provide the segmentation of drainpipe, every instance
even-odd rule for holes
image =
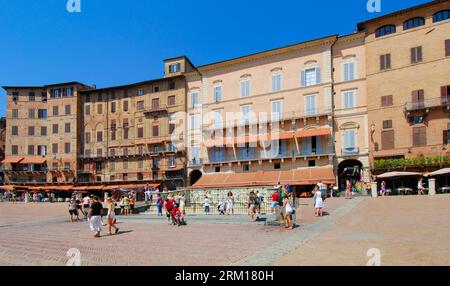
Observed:
[[[331,53],[330,67],[331,69],[331,119],[332,125],[331,123],[332,136],[331,134],[333,153],[335,154],[333,157],[333,168],[335,172],[336,182],[336,186],[339,187],[339,180],[337,172],[338,167],[336,154],[337,154],[335,143],[336,143],[335,128],[335,124],[334,120],[335,116],[335,85],[334,87],[335,81],[333,58],[334,47],[337,41],[338,41],[339,35],[335,35],[335,39],[331,45],[330,53]]]

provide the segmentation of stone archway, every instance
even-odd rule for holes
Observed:
[[[203,175],[201,171],[199,170],[193,170],[189,175],[189,185],[191,186],[195,184]]]

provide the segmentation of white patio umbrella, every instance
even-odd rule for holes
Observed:
[[[431,177],[443,175],[447,175],[450,174],[450,168],[446,168],[438,170],[437,171],[426,174],[427,177]]]
[[[422,176],[423,174],[424,173],[412,172],[389,172],[378,176],[376,177],[380,179],[391,178],[403,177],[410,176]]]

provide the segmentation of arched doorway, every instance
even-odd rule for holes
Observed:
[[[203,175],[201,171],[199,170],[195,170],[191,172],[189,176],[189,180],[190,186],[194,185],[202,176]]]
[[[361,181],[363,172],[363,165],[360,161],[356,160],[345,160],[338,165],[338,179],[339,189],[341,192],[345,191],[346,183],[347,180],[350,180],[351,184],[356,182]]]

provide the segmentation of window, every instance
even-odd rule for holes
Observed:
[[[69,143],[65,143],[64,148],[64,150],[65,154],[69,154],[71,151],[71,144]]]
[[[408,20],[404,22],[404,30],[406,30],[414,28],[425,25],[425,19],[420,17],[416,17]]]
[[[144,89],[138,89],[137,94],[139,96],[141,96],[145,94],[145,93]]]
[[[52,98],[56,99],[61,97],[61,90],[59,89],[54,89],[56,90],[52,90],[51,93],[51,98]]]
[[[381,106],[384,107],[392,106],[393,104],[393,96],[391,95],[387,95],[389,96],[382,96],[381,99]]]
[[[320,84],[320,68],[310,68],[302,71],[301,80],[301,86],[304,87]]]
[[[412,116],[410,117],[409,118],[409,123],[412,125],[423,124],[425,119],[423,116]]]
[[[87,158],[91,157],[91,151],[92,150],[89,149],[85,150],[85,157],[87,157]]]
[[[246,97],[250,96],[250,79],[248,78],[241,80],[241,97]]]
[[[18,155],[18,146],[16,145],[12,145],[12,155]]]
[[[221,172],[221,168],[217,166],[216,168],[215,166],[215,173],[220,173]]]
[[[175,157],[171,156],[170,158],[169,156],[169,167],[176,167],[176,162]]]
[[[53,116],[59,116],[59,107],[57,106],[53,106]]]
[[[394,25],[385,25],[385,26],[378,28],[375,32],[375,37],[380,37],[391,34],[396,32],[396,26]]]
[[[244,165],[243,166],[243,172],[249,172],[250,169],[248,164]]]
[[[169,65],[169,73],[176,73],[180,72],[181,66],[181,64],[179,63],[175,63],[177,64],[173,64]]]
[[[41,129],[41,133],[40,133],[42,137],[47,136],[47,127],[46,126],[42,126]]]
[[[110,94],[110,99],[112,100],[116,100],[116,96],[115,91],[111,91]]]
[[[444,105],[448,105],[450,102],[450,86],[442,86],[441,89],[441,104]]]
[[[116,149],[112,148],[114,149],[110,149],[110,156],[115,157],[116,155]]]
[[[85,107],[85,115],[90,115],[90,107],[91,106],[87,105]]]
[[[29,92],[28,98],[30,102],[34,102],[35,100],[35,92]]]
[[[65,164],[64,162],[64,169],[66,170],[70,170],[71,168],[71,164],[66,162]]]
[[[38,119],[47,119],[47,110],[45,109],[39,109],[38,112]]]
[[[345,130],[344,133],[344,153],[349,152],[354,152],[356,148],[356,130]]]
[[[281,73],[279,72],[275,72],[277,73],[273,73],[271,78],[272,82],[272,92],[277,92],[281,90]]]
[[[422,48],[420,45],[419,47],[411,48],[411,62],[412,64],[422,62],[423,58],[422,57]]]
[[[445,54],[446,56],[450,56],[450,39],[449,39],[445,41]]]
[[[424,90],[417,90],[412,92],[412,105],[413,109],[419,109],[424,107]]]
[[[315,167],[316,165],[316,161],[314,160],[309,160],[308,163],[308,167]]]
[[[170,82],[169,85],[169,90],[173,90],[176,89],[176,85],[175,82]]]
[[[124,101],[123,104],[123,110],[124,112],[128,112],[129,108],[129,101],[127,100],[128,101]]]
[[[170,115],[169,113],[169,134],[173,134],[174,130],[175,132],[176,124],[176,115],[175,113],[171,113]]]
[[[12,136],[16,136],[20,135],[18,133],[18,126],[12,126],[11,128],[11,132]]]
[[[191,108],[195,108],[199,103],[199,96],[198,92],[192,92],[191,95]]]
[[[116,111],[116,103],[115,102],[111,102],[111,113],[115,113]]]
[[[384,70],[392,68],[391,67],[391,54],[385,54],[380,56],[380,70]]]
[[[35,136],[35,127],[33,126],[29,126],[28,129],[28,136]]]
[[[356,62],[347,62],[349,63],[344,63],[343,67],[344,77],[343,75],[344,81],[350,81],[355,79],[355,76]]]
[[[169,96],[168,99],[168,105],[171,106],[175,105],[176,103],[176,97],[174,96]]]
[[[279,163],[275,163],[274,166],[275,171],[276,170],[280,170],[281,168],[281,164]]]
[[[123,154],[124,156],[128,156],[129,155],[129,151],[128,148],[123,148]]]
[[[306,115],[310,116],[316,114],[316,95],[310,95],[305,97],[305,105]]]
[[[344,109],[350,109],[355,107],[356,106],[355,102],[356,100],[355,96],[356,92],[353,90],[351,91],[344,91],[343,94],[343,103]]]
[[[218,130],[223,128],[223,122],[222,111],[220,110],[214,110],[214,127],[217,131]]]
[[[103,140],[103,132],[102,131],[98,131],[97,134],[97,142],[102,142]]]
[[[123,161],[123,169],[128,169],[128,161]],[[123,180],[126,181],[127,179],[127,174],[123,174]]]
[[[98,103],[99,102],[103,101],[103,97],[102,94],[98,94],[97,99]]]
[[[144,110],[144,101],[138,101],[137,104],[137,110],[140,111]]]
[[[85,143],[87,144],[91,143],[91,134],[90,132],[86,132],[85,135]]]
[[[384,120],[383,123],[383,129],[392,129],[393,125],[393,121],[391,120]]]
[[[142,145],[138,146],[138,153],[139,155],[143,155],[144,153],[144,147],[145,146]]]
[[[52,127],[52,134],[58,134],[59,125],[57,124],[53,124]]]
[[[116,134],[116,130],[114,129],[112,130],[111,131],[111,140],[113,141],[117,139]]]
[[[159,98],[154,98],[156,99],[152,99],[152,109],[154,110],[158,110],[160,105],[159,104]]]
[[[90,102],[91,101],[91,97],[90,94],[86,94],[85,99],[86,102]]]
[[[35,119],[35,110],[33,109],[29,109],[28,111],[29,119]]]
[[[276,100],[278,101],[272,101],[272,108],[271,118],[272,122],[276,122],[281,120],[282,118],[282,101],[280,100]]]
[[[103,110],[103,105],[102,104],[98,104],[97,107],[97,112],[100,116],[103,112],[102,113]]]
[[[143,127],[139,127],[137,131],[137,137],[139,138],[143,138],[144,136],[144,129]]]
[[[450,144],[450,124],[447,124],[447,130],[444,130],[443,133],[443,144],[445,145]]]
[[[17,92],[13,92],[12,95],[13,98],[11,99],[15,102],[18,101],[19,97],[19,93]]]
[[[18,109],[12,109],[12,118],[16,119],[17,117],[18,119],[18,113],[19,115]]]
[[[154,88],[154,92],[157,93],[161,90],[160,89],[159,86],[155,86]]]
[[[33,145],[28,145],[28,153],[26,154],[30,155],[34,155],[35,153],[35,146]]]
[[[381,136],[382,149],[384,150],[388,150],[395,149],[395,145],[394,134],[395,136],[394,130],[389,130],[391,131],[382,131]]]
[[[433,16],[433,23],[439,22],[442,21],[449,19],[450,19],[450,10],[441,10],[443,11],[436,12]]]
[[[41,100],[42,102],[46,102],[47,100],[47,92],[41,92]]]
[[[65,123],[65,133],[70,133],[71,131],[71,123]]]
[[[66,96],[69,97],[73,97],[73,93],[74,89],[73,87],[70,87],[66,88]]]
[[[416,147],[426,146],[427,142],[426,137],[426,127],[415,127],[417,128],[413,128],[413,146]]]
[[[71,113],[71,105],[65,105],[65,115],[70,115]]]
[[[158,125],[154,125],[153,128],[152,133],[153,131],[153,135],[154,137],[158,137],[159,135],[159,127]]]
[[[191,118],[191,129],[194,130],[200,129],[200,120],[199,115],[192,115]]]
[[[47,146],[43,145],[39,145],[37,151],[38,155],[41,156],[46,156],[47,154]]]
[[[220,85],[216,85],[215,87],[214,85],[213,92],[213,101],[216,102],[220,102],[222,99],[222,86]]]
[[[102,148],[98,148],[97,151],[97,157],[102,157],[103,156],[103,152]]]
[[[251,106],[249,105],[243,105],[245,106],[241,106],[241,116],[242,124],[249,125],[251,121]]]

